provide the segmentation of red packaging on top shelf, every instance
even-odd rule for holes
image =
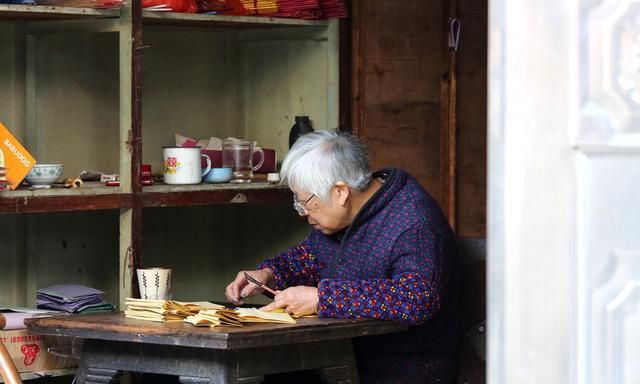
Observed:
[[[323,16],[317,0],[278,0],[278,12],[271,14],[275,17],[281,17],[305,19],[319,19]]]

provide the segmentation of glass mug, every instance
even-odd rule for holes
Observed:
[[[233,178],[230,182],[243,183],[251,182],[254,171],[260,168],[264,161],[264,151],[259,147],[255,146],[253,141],[234,139],[224,139],[222,145],[222,159],[223,167],[229,167],[233,169]],[[257,165],[253,165],[253,153],[260,153],[260,159]]]

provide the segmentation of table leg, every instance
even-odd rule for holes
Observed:
[[[114,367],[110,366],[110,360],[109,356],[103,356],[99,355],[95,356],[90,352],[93,346],[91,341],[89,341],[84,343],[82,355],[74,383],[79,384],[100,384],[119,383],[121,374],[122,372]]]
[[[265,377],[263,376],[253,376],[249,377],[243,377],[238,379],[238,384],[260,384],[264,381]]]
[[[210,379],[208,378],[203,377],[183,376],[179,376],[179,379],[180,383],[185,384],[206,384],[210,383]]]
[[[347,365],[342,365],[344,366],[339,366],[323,368],[317,370],[321,377],[322,381],[328,384],[356,384],[359,382],[357,372],[354,367]]]
[[[359,378],[352,344],[351,340],[347,340],[340,343],[343,349],[342,354],[345,360],[343,365],[337,365],[321,368],[317,370],[324,382],[330,384],[359,384]]]
[[[81,384],[81,383],[92,384],[103,384],[120,383],[120,372],[116,370],[99,368],[93,367],[83,367],[81,366],[78,372],[78,376],[76,378],[76,383]]]
[[[189,376],[180,376],[179,379],[180,383],[185,384],[200,384],[219,383],[216,378],[197,377]],[[264,380],[264,376],[253,376],[251,377],[245,377],[237,379],[237,384],[261,384]],[[229,381],[224,381],[222,382],[226,383]]]
[[[266,375],[305,370],[316,370],[325,382],[331,384],[358,384],[359,380],[354,356],[352,343],[350,339],[340,339],[290,345],[280,345],[239,350],[237,360],[240,378],[237,382],[244,384],[244,379],[256,377],[256,381],[246,381],[252,384],[262,382],[262,375]]]

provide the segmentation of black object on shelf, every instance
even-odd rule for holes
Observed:
[[[289,140],[289,148],[291,148],[295,142],[299,137],[303,135],[314,131],[311,125],[311,121],[310,121],[308,116],[295,116],[295,122],[290,131]]]

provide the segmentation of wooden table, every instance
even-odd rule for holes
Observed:
[[[403,331],[407,329],[406,325],[386,321],[326,319],[311,318],[299,319],[297,324],[265,324],[253,323],[240,327],[200,328],[187,323],[157,323],[125,318],[122,313],[110,313],[27,319],[30,333],[76,337],[85,339],[76,383],[104,383],[117,382],[121,371],[144,372],[179,376],[180,383],[237,383],[250,384],[262,382],[265,374],[311,369],[317,370],[328,383],[357,383],[358,379],[351,341],[354,337]]]

